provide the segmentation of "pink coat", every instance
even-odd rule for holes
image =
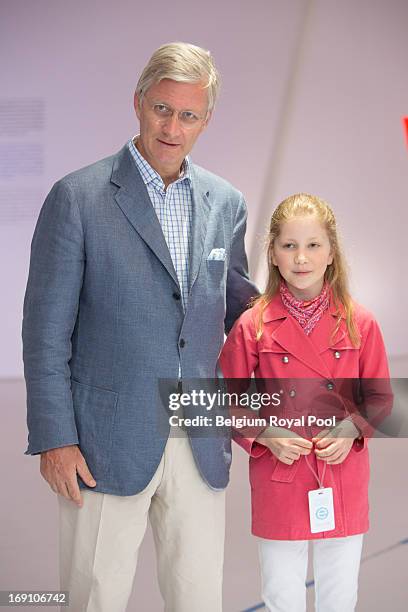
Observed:
[[[259,305],[246,311],[237,321],[229,334],[220,356],[220,365],[225,378],[249,378],[253,372],[257,379],[292,379],[284,381],[291,389],[285,391],[289,409],[285,407],[285,414],[296,414],[298,399],[296,394],[305,382],[298,379],[308,379],[307,384],[315,381],[330,399],[330,393],[335,393],[338,379],[388,379],[389,373],[383,340],[378,324],[370,313],[355,303],[355,317],[361,337],[360,348],[355,348],[351,343],[344,318],[333,342],[329,339],[336,321],[335,310],[331,305],[308,337],[296,320],[286,310],[278,293],[266,308],[263,315],[264,330],[260,341],[255,340]],[[290,466],[280,461],[267,449],[249,437],[242,437],[237,429],[233,437],[250,455],[249,471],[252,501],[252,531],[255,536],[271,539],[294,540],[347,536],[368,531],[368,497],[369,463],[366,439],[355,441],[349,454],[342,464],[327,465],[323,485],[333,489],[336,530],[312,535],[310,528],[307,491],[319,488],[317,481],[302,456]],[[324,462],[318,461],[313,452],[307,457],[321,479]],[[309,436],[302,431],[302,436],[310,438],[318,432],[309,430]],[[369,432],[371,428],[362,426],[364,432]]]

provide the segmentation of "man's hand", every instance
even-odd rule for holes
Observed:
[[[274,455],[282,462],[286,464],[291,465],[303,455],[307,455],[311,452],[313,445],[310,441],[298,436],[294,438],[295,434],[291,431],[280,427],[269,426],[257,437],[256,441],[269,448]]]
[[[348,455],[355,440],[360,434],[360,432],[351,420],[345,419],[331,429],[324,429],[316,436],[312,440],[315,444],[315,451],[316,457],[332,465],[342,463]]]
[[[83,456],[77,445],[67,446],[48,450],[41,453],[40,470],[41,474],[48,483],[54,492],[63,496],[67,499],[74,501],[81,508],[83,504],[78,483],[77,474],[81,477],[85,484],[91,487],[95,486],[96,482],[91,474]]]

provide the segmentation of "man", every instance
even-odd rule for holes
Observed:
[[[159,583],[167,612],[218,612],[221,608],[224,519],[224,494],[231,456],[229,444],[221,437],[168,437],[169,426],[160,407],[158,379],[187,379],[213,376],[223,338],[256,290],[248,280],[244,241],[246,213],[243,196],[225,181],[194,165],[187,156],[199,136],[208,125],[220,82],[209,52],[188,43],[162,45],[153,55],[138,81],[134,103],[141,130],[119,153],[69,175],[55,184],[41,211],[33,239],[23,325],[24,356],[27,387],[29,439],[28,454],[41,453],[41,472],[60,499],[61,588],[70,591],[71,609],[104,612],[125,611],[136,568],[138,549],[150,518],[157,550]]]

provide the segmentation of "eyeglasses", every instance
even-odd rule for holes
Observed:
[[[163,103],[158,102],[154,103],[150,102],[145,98],[151,110],[154,114],[156,118],[159,122],[163,122],[168,119],[173,117],[174,113],[177,113],[178,119],[181,124],[186,128],[191,128],[195,126],[200,122],[206,120],[207,114],[204,116],[199,115],[189,110],[185,110],[177,111],[169,106]]]

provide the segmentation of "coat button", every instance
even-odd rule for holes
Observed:
[[[289,392],[289,396],[292,397],[292,398],[296,396],[296,391],[293,389],[292,388]]]
[[[282,362],[286,364],[289,362],[289,357],[286,355],[282,357]]]
[[[179,300],[181,299],[181,295],[179,293],[175,292],[172,295],[173,298],[178,301]]]
[[[184,347],[186,343],[184,339],[182,337],[179,342],[180,349],[181,348],[183,348]]]
[[[334,384],[332,382],[328,382],[326,386],[328,390],[333,390],[334,388]]]
[[[340,359],[341,354],[340,353],[339,351],[335,351],[334,356],[336,359]]]

